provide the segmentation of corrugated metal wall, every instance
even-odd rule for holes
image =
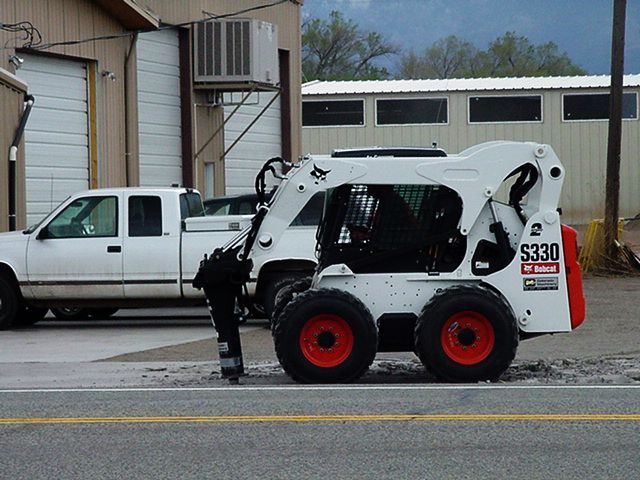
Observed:
[[[129,37],[106,41],[88,42],[75,45],[57,46],[46,50],[45,54],[56,54],[97,61],[98,72],[96,84],[98,95],[97,112],[99,171],[100,186],[120,186],[126,184],[125,137],[125,106],[124,99],[125,89],[124,60],[131,42]],[[75,0],[39,0],[35,1],[13,0],[0,0],[0,10],[4,24],[28,20],[37,27],[46,43],[52,43],[122,33],[124,28],[104,10],[92,2]],[[0,42],[10,47],[22,47],[20,36],[6,32],[0,32]],[[115,76],[115,82],[99,74],[103,71],[112,72]],[[4,57],[1,62],[7,61]]]
[[[25,87],[18,81],[14,81],[0,68],[0,116],[0,196],[0,231],[5,231],[9,229],[8,210],[8,161],[9,149],[19,125],[23,110]],[[17,226],[20,230],[25,227],[25,211],[24,207],[25,201],[24,154],[24,138],[19,147],[17,159],[17,176],[16,180],[17,194],[17,217],[16,222]]]
[[[277,6],[251,12],[244,15],[245,18],[253,18],[273,23],[278,25],[278,40],[280,49],[285,49],[290,51],[291,118],[292,134],[292,158],[297,158],[301,152],[301,98],[300,87],[301,83],[300,32],[300,7],[291,2],[287,2]],[[171,0],[144,0],[143,4],[147,6],[165,22],[170,23],[179,23],[197,19],[205,18],[204,11],[219,15],[270,3],[263,0],[190,0],[188,2]]]
[[[447,97],[449,101],[449,123],[444,125],[396,126],[375,126],[375,98],[395,98],[383,95],[333,96],[329,98],[365,99],[365,127],[306,127],[302,129],[303,153],[330,153],[333,148],[368,146],[430,146],[433,141],[450,153],[457,153],[472,145],[492,140],[532,141],[550,144],[568,170],[561,201],[566,222],[585,223],[594,218],[601,218],[604,214],[604,191],[608,122],[604,121],[562,122],[562,93],[607,92],[603,90],[584,90],[527,91],[526,94],[543,94],[543,123],[518,123],[468,124],[467,97],[475,95],[488,95],[488,92],[470,92],[426,95],[422,94],[411,95],[403,94],[401,98]],[[640,212],[640,196],[637,189],[640,184],[640,120],[624,120],[623,125],[620,210],[622,216],[634,216]],[[307,98],[311,100],[318,100],[326,97],[313,95]],[[492,95],[509,95],[511,92],[491,92]],[[625,92],[632,92],[637,90],[625,88]],[[517,94],[526,93],[518,90]]]

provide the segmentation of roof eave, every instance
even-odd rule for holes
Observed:
[[[137,4],[134,0],[95,0],[95,2],[101,6],[126,28],[131,30],[148,29],[154,29],[159,27],[160,19],[153,14]]]

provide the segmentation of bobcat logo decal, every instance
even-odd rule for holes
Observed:
[[[331,171],[332,170],[323,170],[318,167],[314,164],[313,170],[310,174],[315,180],[316,185],[320,183],[321,181],[326,182],[327,176]]]

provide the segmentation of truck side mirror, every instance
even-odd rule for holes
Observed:
[[[36,237],[37,240],[42,240],[50,238],[50,233],[48,228],[48,224],[47,226],[44,226],[39,232]]]

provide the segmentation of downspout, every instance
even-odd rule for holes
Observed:
[[[18,146],[19,145],[28,119],[35,100],[33,96],[28,94],[25,94],[24,100],[26,104],[21,120],[9,150],[9,163],[8,167],[9,179],[9,206],[8,210],[9,224],[9,231],[16,231],[16,170]]]

